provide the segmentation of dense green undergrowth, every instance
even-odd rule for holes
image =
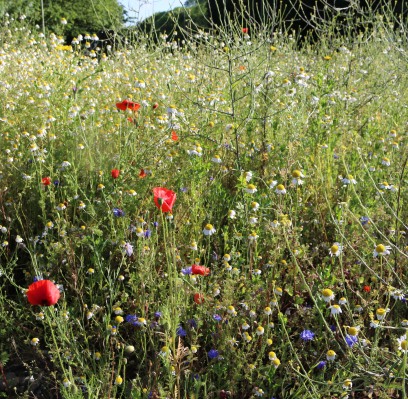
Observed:
[[[330,34],[319,45],[299,47],[290,34],[237,26],[231,34],[200,32],[189,38],[182,32],[153,42],[143,34],[123,48],[99,50],[91,37],[70,45],[53,35],[42,37],[19,21],[2,28],[0,39],[0,245],[0,363],[5,397],[32,397],[36,381],[36,397],[47,398],[304,398],[377,398],[406,397],[407,322],[407,205],[407,49],[404,31],[393,31],[379,18],[372,30],[351,39]],[[31,306],[25,292],[38,279],[53,280],[62,293],[55,306]],[[153,187],[165,187],[178,195],[171,212],[160,212],[153,200]],[[29,376],[23,392],[15,393],[9,370]],[[126,99],[141,106],[138,110],[120,110],[116,105]],[[209,275],[192,274],[192,264],[210,268]]]

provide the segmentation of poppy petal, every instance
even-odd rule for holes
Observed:
[[[30,285],[26,293],[29,303],[33,305],[47,306],[51,306],[57,303],[60,297],[60,292],[58,288],[52,281],[48,280],[39,280]]]
[[[154,199],[154,200],[156,207],[164,212],[171,212],[176,199],[176,193],[171,190],[169,190],[165,188],[160,187],[156,187],[153,189]]]

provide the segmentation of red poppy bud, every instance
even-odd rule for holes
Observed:
[[[51,178],[49,177],[43,177],[42,180],[42,184],[45,186],[47,186],[51,184]]]
[[[56,285],[52,281],[48,280],[39,280],[30,285],[26,293],[29,303],[33,305],[47,306],[51,306],[57,303],[60,297],[60,292]]]
[[[193,265],[192,268],[192,274],[195,275],[199,275],[206,276],[210,274],[210,269],[206,267],[197,265]]]
[[[245,34],[247,34],[249,30],[248,28],[242,28],[242,32]]]
[[[202,294],[198,293],[195,293],[193,299],[194,297],[194,302],[197,304],[202,304],[204,302],[204,298]]]
[[[118,178],[120,174],[120,170],[116,169],[112,169],[111,174],[114,179],[117,179]]]
[[[125,110],[129,109],[133,111],[138,111],[136,110],[140,109],[140,104],[134,102],[129,100],[124,100],[120,103],[116,103],[116,107],[120,110],[126,111]]]
[[[371,291],[371,290],[370,286],[366,285],[363,287],[363,290],[368,293]]]
[[[154,103],[152,107],[154,108],[152,109],[157,109],[159,105],[158,103]]]
[[[147,175],[144,170],[145,169],[141,169],[139,174],[139,178],[145,178]]]
[[[154,201],[157,208],[161,210],[163,212],[171,212],[176,199],[176,193],[172,191],[165,188],[159,187],[155,187],[153,190],[154,197]]]

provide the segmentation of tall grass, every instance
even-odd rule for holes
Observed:
[[[89,51],[84,43],[68,45],[54,35],[43,37],[20,21],[4,21],[0,37],[1,224],[0,271],[0,370],[3,377],[2,396],[53,398],[251,398],[406,397],[406,372],[407,214],[406,208],[407,116],[406,39],[380,18],[375,18],[373,28],[359,35],[341,36],[332,30],[317,44],[300,46],[290,32],[272,32],[259,26],[231,24],[228,31],[201,31],[192,35],[183,30],[155,41],[142,34],[122,48]],[[55,307],[30,306],[25,292],[34,279],[49,279],[59,285],[62,295]],[[153,187],[167,187],[178,194],[172,213],[159,212],[153,201]],[[119,111],[115,105],[126,98],[142,105],[138,111]],[[194,263],[210,268],[208,276],[189,274]],[[27,376],[25,384],[17,384],[15,376]],[[113,178],[110,170],[119,169],[119,177]],[[210,223],[216,231],[206,236]]]

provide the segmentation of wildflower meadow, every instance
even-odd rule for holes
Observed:
[[[386,16],[370,15],[369,28],[358,33],[339,32],[329,27],[319,41],[302,40],[292,31],[233,20],[227,29],[177,29],[162,35],[134,30],[121,43],[101,42],[95,33],[84,33],[71,41],[30,26],[26,20],[4,17],[0,29],[0,398],[134,398],[138,399],[275,398],[407,398],[408,309],[407,305],[408,229],[407,224],[408,54],[406,26]]]

